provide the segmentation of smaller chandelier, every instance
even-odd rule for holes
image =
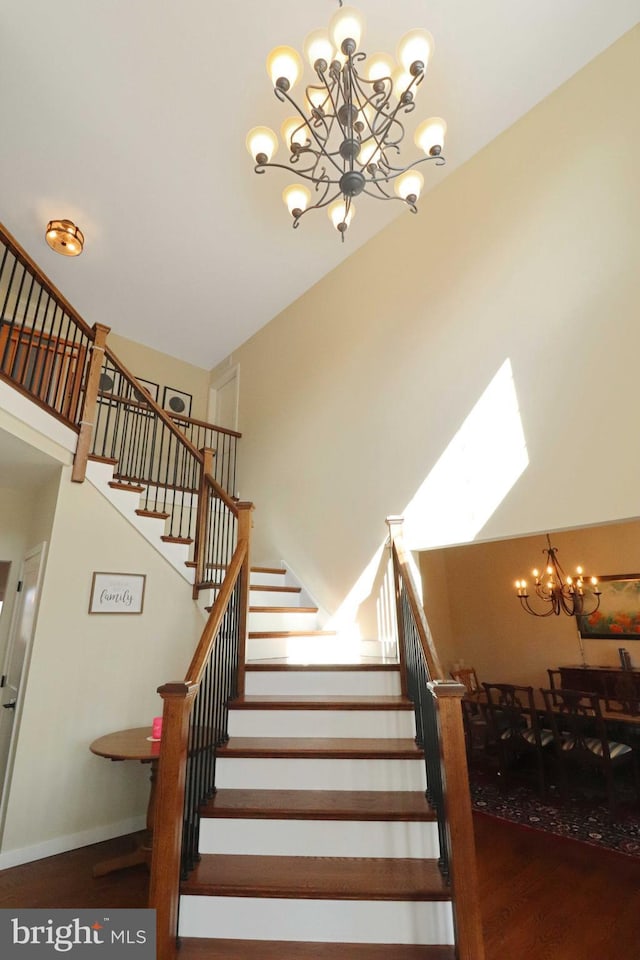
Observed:
[[[273,49],[266,62],[277,99],[290,105],[295,113],[283,122],[281,132],[289,163],[273,163],[279,143],[276,134],[266,126],[254,127],[247,136],[247,148],[254,161],[256,173],[262,174],[267,167],[280,167],[305,181],[316,191],[315,203],[309,186],[298,182],[286,188],[282,196],[297,229],[302,216],[310,210],[326,207],[330,218],[343,239],[355,212],[354,198],[362,194],[385,200],[400,200],[414,213],[425,180],[416,166],[431,159],[438,166],[446,163],[442,153],[447,123],[438,117],[423,121],[415,131],[414,140],[425,156],[400,166],[396,158],[406,133],[401,117],[414,111],[417,91],[424,78],[434,42],[427,30],[413,29],[399,41],[396,63],[387,53],[376,53],[369,57],[359,50],[364,22],[358,10],[340,5],[330,24],[328,33],[317,29],[305,39],[304,54],[315,75],[314,82],[306,87],[302,107],[289,94],[303,71],[302,59],[294,48],[282,46]]]
[[[578,565],[575,578],[566,575],[557,558],[557,548],[551,546],[549,535],[547,534],[547,548],[542,551],[546,556],[547,560],[546,570],[542,573],[535,568],[532,572],[536,597],[545,605],[537,610],[531,605],[526,580],[516,580],[515,585],[518,598],[526,611],[534,616],[545,617],[563,612],[569,616],[589,616],[597,610],[600,604],[601,592],[598,588],[598,581],[596,577],[588,578]]]
[[[45,236],[48,245],[56,252],[62,255],[72,257],[78,256],[82,253],[84,244],[84,235],[76,225],[70,220],[62,219],[64,220],[53,220],[48,223]]]

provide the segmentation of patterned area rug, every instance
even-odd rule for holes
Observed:
[[[558,787],[552,784],[543,800],[529,784],[515,782],[502,791],[497,775],[493,771],[471,768],[470,775],[472,806],[475,811],[513,822],[521,825],[608,849],[640,859],[640,804],[635,800],[633,789],[625,784],[618,788],[620,802],[615,821],[611,818],[607,802],[601,791],[590,795],[587,788],[582,787],[579,793],[573,791],[565,802],[560,795]]]

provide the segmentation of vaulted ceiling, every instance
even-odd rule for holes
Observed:
[[[109,324],[115,332],[210,368],[397,216],[410,216],[396,204],[363,199],[343,245],[323,211],[308,214],[295,232],[280,196],[288,175],[277,169],[256,177],[244,144],[247,129],[264,121],[278,130],[287,112],[275,99],[263,64],[271,47],[284,42],[300,49],[307,32],[326,25],[337,7],[335,0],[183,0],[163,3],[156,0],[0,0],[0,218],[88,321]],[[506,0],[362,0],[358,5],[366,17],[365,51],[393,51],[400,36],[415,25],[428,28],[435,38],[435,51],[417,103],[416,120],[436,114],[448,120],[447,167],[426,169],[426,190],[435,186],[636,23],[639,0],[537,0],[536,4]],[[61,258],[48,249],[42,236],[48,219],[72,218],[86,234],[85,254],[76,259]]]

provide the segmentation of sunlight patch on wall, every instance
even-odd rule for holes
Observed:
[[[473,540],[523,473],[529,462],[510,360],[506,359],[412,499],[403,512],[405,544],[413,551]],[[357,621],[365,605],[375,599],[378,636],[385,644],[395,642],[395,612],[392,608],[393,584],[387,569],[382,570],[382,543],[339,608],[326,626],[338,630],[348,643],[356,643],[361,636]],[[416,566],[412,564],[415,583],[421,592],[421,579]]]
[[[405,510],[405,540],[410,549],[423,549],[471,541],[483,527],[527,467],[529,461],[510,361],[506,359]]]

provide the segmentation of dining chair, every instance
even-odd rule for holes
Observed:
[[[462,667],[450,671],[451,678],[464,685],[468,692],[472,694],[479,693],[482,689],[475,670],[473,667]]]
[[[557,759],[559,764],[563,796],[568,797],[569,770],[598,768],[604,776],[610,812],[614,817],[616,810],[616,800],[614,786],[614,771],[625,765],[631,765],[637,795],[638,791],[637,767],[634,751],[629,744],[609,739],[601,708],[599,697],[597,693],[556,688],[542,690],[549,724],[553,732]]]
[[[551,731],[540,726],[532,687],[500,683],[485,683],[483,685],[487,698],[487,703],[499,751],[500,772],[505,785],[514,762],[524,755],[533,755],[536,761],[539,791],[542,796],[545,790],[544,750],[552,743],[553,735]]]

